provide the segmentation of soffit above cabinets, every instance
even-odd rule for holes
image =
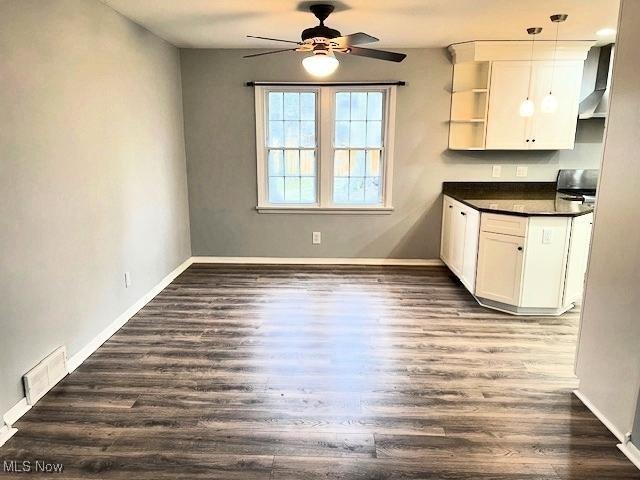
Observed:
[[[530,39],[525,41],[472,41],[453,44],[448,47],[453,63],[494,61],[511,61],[524,60],[528,61],[532,59],[532,43]],[[583,41],[558,41],[557,46],[556,60],[586,60],[589,49],[596,43],[593,39]],[[554,60],[555,41],[536,41],[533,50],[533,60]]]

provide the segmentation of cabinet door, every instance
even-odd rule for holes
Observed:
[[[462,212],[466,218],[463,254],[463,264],[460,279],[470,292],[475,292],[476,273],[479,235],[480,221],[480,212],[470,208],[465,208]]]
[[[456,203],[453,207],[452,218],[451,220],[452,230],[450,256],[450,269],[459,277],[461,277],[463,272],[465,240],[466,224],[467,216],[460,204]]]
[[[489,105],[487,121],[486,149],[526,149],[528,144],[525,140],[528,124],[528,119],[519,115],[520,104],[528,95],[530,69],[529,61],[497,61],[492,63]]]
[[[532,91],[532,98],[535,103],[536,111],[530,122],[530,130],[528,134],[530,149],[570,149],[574,147],[583,68],[583,62],[577,61],[558,61],[554,67],[553,62],[539,61],[534,63]],[[541,107],[544,97],[548,95],[551,90],[558,102],[557,110],[551,114],[542,112]]]
[[[445,264],[450,265],[451,261],[451,253],[450,255],[451,247],[452,226],[451,222],[453,215],[453,201],[448,197],[444,195],[443,204],[441,240],[441,247],[440,256]]]
[[[521,294],[522,270],[523,260],[524,238],[508,235],[485,232],[481,232],[480,237],[476,286],[476,296],[515,306],[519,305]]]
[[[576,217],[572,220],[569,250],[568,254],[564,296],[564,306],[580,300],[582,296],[586,271],[587,268],[593,217],[593,214]]]

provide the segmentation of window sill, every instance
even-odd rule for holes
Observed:
[[[348,206],[350,207],[312,207],[278,206],[257,206],[256,209],[259,213],[276,214],[346,214],[351,215],[355,214],[376,215],[389,215],[394,211],[393,207],[376,206],[364,207]]]

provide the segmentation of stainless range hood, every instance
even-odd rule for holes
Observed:
[[[609,93],[613,60],[614,44],[609,44],[601,47],[592,49],[585,63],[583,82],[583,94],[586,93],[581,102],[579,108],[579,119],[600,118],[606,117],[609,105]],[[585,93],[585,87],[588,89]]]

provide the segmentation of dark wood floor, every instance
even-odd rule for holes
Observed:
[[[616,440],[570,391],[578,385],[572,373],[578,320],[577,311],[557,318],[516,318],[481,308],[442,268],[226,266],[193,265],[160,294],[70,376],[65,379],[18,422],[19,433],[0,450],[0,460],[47,460],[65,464],[64,473],[49,478],[158,479],[162,478],[253,479],[483,479],[640,479],[640,472],[616,449]]]

